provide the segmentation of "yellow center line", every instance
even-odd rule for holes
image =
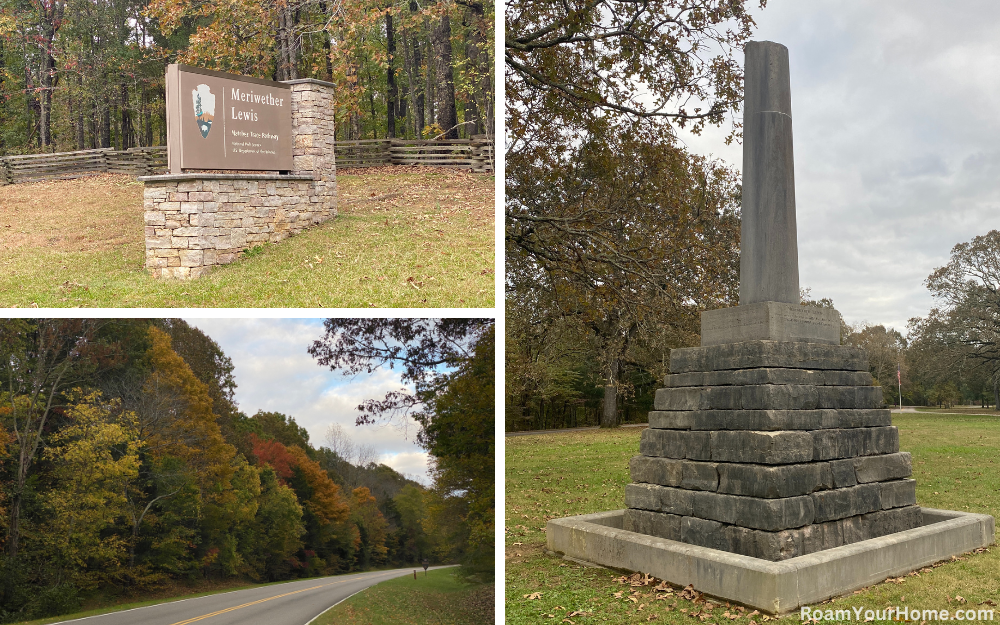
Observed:
[[[208,614],[177,622],[171,625],[187,625],[191,623],[215,616],[275,599],[284,597],[332,585],[367,579],[374,576],[369,576],[365,577],[358,577],[351,580],[342,580],[299,590],[259,600],[228,608]]]

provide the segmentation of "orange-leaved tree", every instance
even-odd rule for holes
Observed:
[[[170,456],[181,459],[196,476],[202,489],[214,483],[227,483],[232,473],[231,462],[235,455],[235,448],[224,440],[212,409],[213,401],[205,384],[198,380],[187,363],[171,347],[171,340],[168,334],[153,325],[149,330],[151,345],[148,355],[152,371],[145,384],[145,391],[162,399],[161,409],[154,420],[139,421],[145,427],[144,436],[154,457]]]

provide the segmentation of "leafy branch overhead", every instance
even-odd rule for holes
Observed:
[[[573,0],[555,3],[542,0],[519,0],[506,6],[505,58],[509,124],[513,137],[537,138],[531,128],[549,121],[545,111],[555,111],[571,125],[590,117],[664,118],[682,127],[691,124],[696,133],[707,123],[721,124],[729,112],[739,111],[742,95],[742,67],[733,54],[749,39],[754,22],[741,0]]]
[[[381,368],[401,369],[401,381],[414,387],[413,392],[406,388],[389,392],[381,399],[369,399],[357,407],[361,414],[357,418],[358,425],[408,416],[420,419],[426,416],[420,409],[430,399],[443,390],[448,380],[447,373],[469,359],[477,339],[493,326],[493,319],[329,319],[324,322],[325,334],[309,347],[309,352],[319,364],[348,376],[372,373]]]

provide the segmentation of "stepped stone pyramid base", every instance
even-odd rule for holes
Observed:
[[[860,349],[823,342],[752,340],[671,351],[671,373],[657,394],[639,452],[630,462],[632,483],[625,487],[625,510],[551,520],[547,525],[548,550],[600,565],[650,574],[675,584],[692,585],[701,592],[775,614],[828,599],[992,543],[995,523],[991,516],[918,508],[909,452],[900,452],[898,432],[882,402],[881,388],[873,386],[865,353]]]
[[[626,487],[623,529],[773,561],[783,560],[920,526],[909,453],[899,453],[898,430],[892,426],[890,410],[882,408],[882,388],[872,385],[866,354],[858,348],[822,343],[778,341],[747,341],[671,351],[671,372],[656,395],[649,428],[642,433],[639,455],[631,460],[632,483]]]

